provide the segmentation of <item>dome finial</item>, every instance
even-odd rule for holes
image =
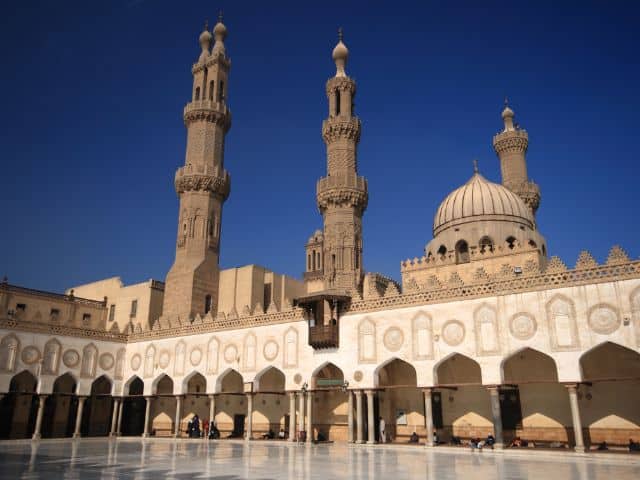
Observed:
[[[343,30],[341,26],[338,30],[338,42],[332,53],[332,57],[336,64],[336,77],[346,77],[345,67],[348,57],[348,50],[346,46],[343,42]]]
[[[223,22],[223,13],[222,8],[220,11],[219,9],[218,16],[218,22],[221,23]]]
[[[199,59],[200,62],[204,61],[209,55],[209,51],[211,44],[212,36],[208,29],[208,20],[205,20],[204,27],[202,32],[199,37],[199,43],[202,49],[202,52]]]
[[[473,161],[473,166],[474,174],[478,174],[479,172],[478,165],[478,161],[479,160],[475,159]]]
[[[215,39],[215,41],[212,53],[213,55],[220,54],[224,55],[225,53],[224,41],[226,37],[227,33],[226,27],[223,23],[223,14],[221,9],[218,15],[218,21],[214,27],[213,32]]]
[[[505,106],[503,110],[501,115],[504,121],[504,127],[505,125],[504,131],[511,131],[515,130],[513,122],[514,114],[513,110],[509,106],[508,98],[505,96],[504,104]]]

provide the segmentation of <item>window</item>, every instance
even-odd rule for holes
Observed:
[[[522,412],[519,391],[517,387],[512,389],[500,389],[499,392],[500,406],[503,429],[508,430],[514,430],[517,428],[521,428],[522,420]]]
[[[212,299],[211,295],[206,295],[205,300],[205,311],[204,313],[206,314],[210,312],[212,307]]]
[[[115,304],[111,304],[110,306],[109,313],[109,320],[110,322],[114,321],[115,315]]]
[[[490,237],[486,236],[485,236],[480,239],[479,243],[480,251],[481,253],[492,252],[494,251],[494,245],[493,241]]]
[[[200,87],[197,87],[195,91],[195,101],[199,101],[200,97]]]
[[[218,90],[218,102],[222,102],[224,99],[224,81],[220,80]]]
[[[16,312],[18,313],[22,313],[26,311],[26,304],[20,303],[19,302],[16,306]]]
[[[209,100],[212,101],[213,101],[214,97],[214,82],[212,79],[209,83]]]
[[[137,311],[137,306],[138,302],[137,299],[131,302],[131,306],[130,317],[136,317]]]
[[[456,263],[466,263],[470,262],[470,258],[467,241],[461,239],[456,245],[455,249],[456,253]]]
[[[263,303],[265,310],[270,306],[272,294],[272,284],[270,283],[264,283]]]
[[[515,237],[511,236],[506,239],[506,242],[509,249],[513,249],[515,247],[516,241]]]
[[[56,308],[52,308],[50,311],[50,319],[53,321],[57,321],[59,317],[60,311],[60,310]]]
[[[447,252],[447,248],[443,245],[441,245],[437,251],[438,255],[442,257],[443,256],[445,256]]]
[[[433,424],[434,428],[438,429],[443,428],[442,398],[441,392],[433,392],[431,397],[432,409]]]
[[[339,90],[336,90],[336,97],[335,95],[336,103],[335,112],[336,115],[340,115],[340,98],[341,98]]]
[[[84,313],[82,317],[83,326],[84,325],[86,325],[90,323],[91,319],[91,314],[87,313]]]
[[[312,252],[313,259],[312,260],[312,270],[315,271],[316,269],[316,254],[315,252],[316,251]]]
[[[307,259],[307,271],[311,271],[311,256],[312,255],[308,254]]]

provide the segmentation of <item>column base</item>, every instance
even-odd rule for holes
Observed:
[[[435,444],[432,442],[426,442],[425,445],[426,449],[427,448],[435,447]]]
[[[587,451],[585,447],[583,446],[575,446],[574,449],[575,452],[578,453],[585,453]]]
[[[356,439],[355,444],[363,444],[366,442],[363,440],[357,440]]]
[[[376,442],[374,441],[367,441],[366,444],[376,444]]]
[[[79,433],[74,433],[72,437],[74,439],[81,438],[81,434]]]
[[[109,437],[117,437],[117,433],[115,432],[110,432],[109,435]]]
[[[148,433],[143,433],[142,436],[142,438],[149,438],[150,436],[150,434]]]
[[[493,448],[496,450],[503,450],[504,448],[504,444],[502,443],[494,443]]]
[[[38,434],[33,434],[32,436],[32,440],[38,440],[42,438],[41,435],[42,434],[36,433]]]

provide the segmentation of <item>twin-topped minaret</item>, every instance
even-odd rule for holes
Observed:
[[[323,217],[324,225],[321,245],[307,245],[307,260],[311,258],[310,253],[314,254],[317,261],[308,263],[308,270],[313,265],[318,277],[322,276],[324,290],[339,290],[350,293],[360,290],[363,277],[362,253],[363,249],[362,230],[362,217],[368,202],[367,180],[357,174],[357,146],[360,138],[361,128],[360,120],[354,114],[355,81],[347,76],[345,69],[348,57],[348,50],[342,40],[342,34],[340,30],[338,43],[334,49],[332,55],[336,65],[336,74],[326,82],[326,90],[329,106],[329,114],[322,126],[322,136],[327,148],[327,175],[317,182],[317,205]],[[322,251],[321,257],[317,257],[318,246]]]
[[[225,52],[224,40],[228,31],[220,18],[213,30],[213,35],[205,28],[198,39],[202,50],[197,62],[192,67],[193,80],[192,99],[184,109],[184,120],[187,131],[187,140],[185,166],[178,169],[175,176],[175,188],[180,200],[175,261],[166,278],[163,308],[163,316],[170,318],[178,316],[183,319],[210,312],[215,315],[218,303],[219,259],[222,207],[230,191],[230,176],[224,168],[224,152],[225,136],[231,125],[231,113],[227,106],[228,75],[231,63]]]
[[[540,203],[540,191],[538,185],[528,180],[526,159],[525,155],[528,147],[528,133],[514,124],[514,113],[505,100],[505,107],[502,113],[504,124],[504,129],[493,137],[493,146],[500,160],[502,179],[503,185],[518,195],[535,215]]]

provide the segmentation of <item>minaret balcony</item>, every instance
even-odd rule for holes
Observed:
[[[231,113],[227,106],[222,102],[218,102],[209,100],[197,100],[189,103],[184,107],[183,116],[185,124],[197,120],[202,120],[222,125],[226,133],[231,125]]]
[[[349,206],[363,210],[366,209],[368,202],[368,190],[366,178],[351,174],[328,176],[320,179],[317,184],[317,202],[321,211],[330,205]]]
[[[178,194],[188,191],[209,191],[221,195],[225,200],[228,196],[230,191],[230,176],[227,171],[217,166],[211,167],[207,165],[193,165],[189,164],[176,170],[174,185]]]

